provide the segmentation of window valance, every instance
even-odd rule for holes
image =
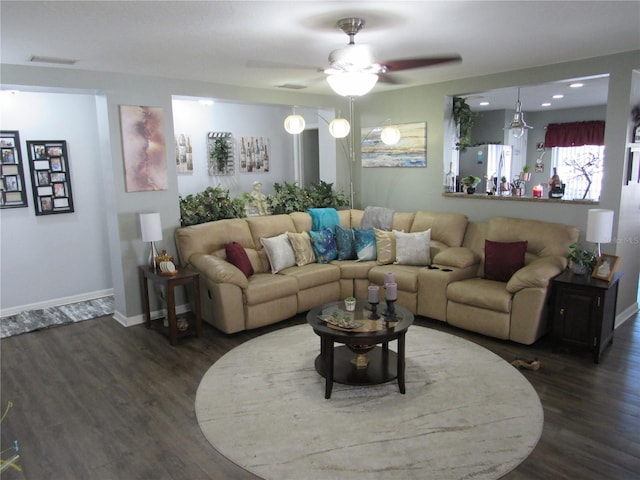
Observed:
[[[546,131],[544,144],[546,148],[557,147],[566,147],[588,145],[604,145],[604,141],[605,121],[583,121],[585,122],[553,123],[548,125]]]

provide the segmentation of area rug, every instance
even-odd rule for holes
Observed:
[[[497,479],[512,470],[529,455],[539,440],[543,425],[543,411],[535,390],[519,371],[490,351],[463,339],[424,327],[411,326],[406,337],[406,395],[399,394],[397,381],[377,386],[359,387],[334,384],[331,399],[324,399],[324,379],[314,370],[314,360],[319,352],[319,339],[308,325],[304,324],[273,332],[246,342],[227,353],[206,372],[197,390],[195,408],[200,429],[214,448],[241,467],[265,479],[281,480],[290,479],[383,479]],[[389,347],[395,351],[395,341]]]
[[[30,332],[91,319],[106,315],[114,314],[114,297],[113,295],[100,298],[58,306],[32,310],[18,313],[0,318],[0,338],[4,338]]]

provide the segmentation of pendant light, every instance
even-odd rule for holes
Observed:
[[[284,121],[284,127],[287,132],[291,134],[297,134],[301,133],[304,129],[306,124],[304,118],[300,115],[295,113],[295,107],[294,109],[294,113],[286,117]]]
[[[387,145],[393,145],[397,144],[401,137],[401,132],[397,127],[393,126],[388,126],[383,128],[381,132],[380,137],[383,143]]]
[[[523,113],[521,108],[520,95],[520,88],[518,88],[518,96],[513,120],[510,124],[508,128],[512,133],[515,138],[521,138],[526,130],[527,129],[533,129],[533,127],[526,124],[524,120]]]
[[[346,119],[342,118],[334,118],[329,124],[329,131],[333,138],[342,138],[346,137],[349,133],[351,128],[349,123]]]

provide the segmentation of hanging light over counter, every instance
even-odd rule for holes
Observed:
[[[520,96],[520,90],[518,87],[518,96],[513,120],[507,129],[511,130],[514,137],[519,138],[523,136],[526,129],[533,129],[533,127],[526,124],[521,107]]]

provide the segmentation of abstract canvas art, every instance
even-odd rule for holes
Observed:
[[[125,188],[127,192],[168,190],[167,162],[163,115],[163,110],[159,107],[120,105],[120,115],[122,135],[125,173]]]
[[[425,121],[420,123],[414,123],[391,125],[400,131],[401,136],[398,142],[392,145],[385,144],[380,137],[384,127],[362,128],[361,139],[361,158],[363,167],[426,167],[426,144],[427,126]]]

